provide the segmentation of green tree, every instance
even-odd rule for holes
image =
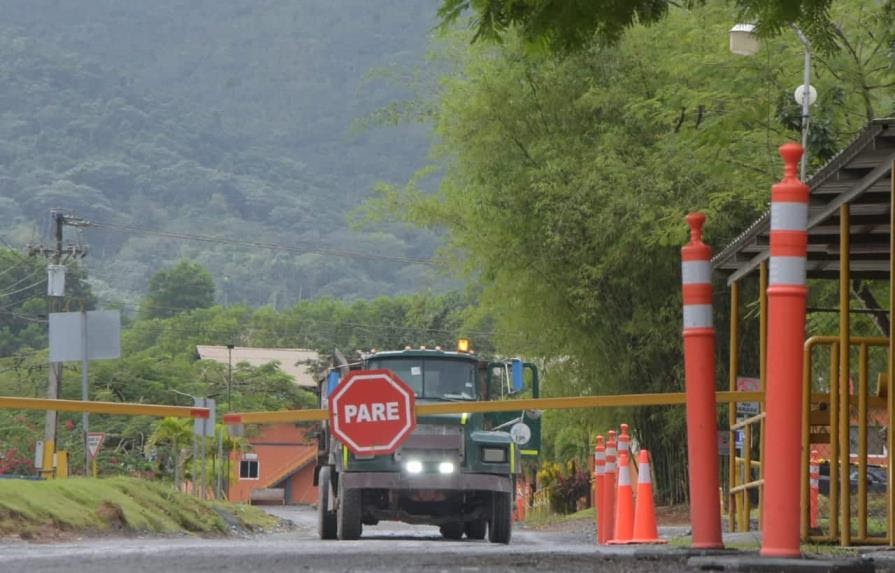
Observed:
[[[407,221],[447,231],[446,259],[455,261],[456,272],[480,288],[479,304],[494,318],[498,351],[534,356],[545,363],[545,394],[570,395],[676,391],[682,389],[679,248],[686,240],[685,213],[696,208],[708,212],[707,240],[718,247],[737,234],[765,208],[770,186],[782,174],[776,147],[788,138],[798,139],[798,127],[785,120],[793,86],[801,80],[800,46],[784,37],[765,40],[764,57],[747,59],[730,56],[725,43],[734,11],[715,3],[690,10],[671,10],[660,23],[633,27],[613,46],[594,41],[563,58],[526,49],[525,39],[508,33],[503,44],[469,44],[467,34],[442,49],[457,71],[439,80],[438,100],[430,107],[438,139],[433,152],[438,181],[426,170],[404,187],[383,187],[373,211],[397,213]],[[682,409],[651,408],[624,411],[556,412],[544,417],[548,453],[589,452],[594,432],[629,421],[644,446],[653,450],[662,496],[672,500],[686,496],[686,470],[675,461],[685,458]],[[864,93],[875,109],[891,109],[893,72],[884,55],[864,70],[874,76],[861,91],[853,60],[845,56],[820,59],[815,84],[822,95],[812,114],[825,136],[811,145],[812,166],[818,167],[865,123]],[[877,39],[888,35],[878,7],[855,1],[836,5],[842,35],[874,59],[885,47]]]
[[[193,431],[192,420],[167,417],[153,424],[153,430],[146,444],[146,448],[162,448],[162,452],[157,450],[160,467],[164,468],[168,467],[172,470],[175,489],[179,490],[182,476],[182,469],[188,458],[183,449],[191,442]]]
[[[158,271],[150,280],[148,294],[140,310],[142,318],[168,318],[189,310],[207,308],[214,304],[215,287],[211,274],[200,264],[185,260],[181,260],[171,268]]]
[[[448,27],[468,11],[473,11],[474,42],[479,39],[500,40],[511,30],[515,30],[530,45],[545,45],[555,51],[568,52],[584,49],[594,40],[608,44],[617,43],[626,30],[637,25],[652,25],[664,19],[672,8],[682,6],[693,8],[706,4],[706,0],[686,0],[679,2],[668,0],[631,0],[620,2],[609,0],[572,1],[536,0],[443,0],[439,12],[443,27]],[[768,34],[775,34],[790,23],[797,23],[817,40],[829,45],[834,29],[828,13],[833,0],[735,0],[742,16],[756,22],[759,28]]]

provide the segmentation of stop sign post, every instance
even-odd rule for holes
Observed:
[[[330,427],[334,435],[350,449],[351,453],[365,455],[381,455],[393,453],[415,428],[415,395],[413,390],[389,369],[352,371],[337,387],[329,398]]]

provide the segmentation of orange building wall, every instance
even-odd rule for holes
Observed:
[[[245,452],[231,452],[230,457],[231,470],[230,477],[229,500],[235,502],[249,502],[252,489],[261,488],[278,487],[272,482],[299,459],[305,457],[312,451],[316,451],[316,443],[307,439],[304,430],[291,424],[279,424],[263,427],[259,435],[248,439],[250,446],[247,453],[257,453],[259,480],[239,479],[240,462]],[[306,504],[316,502],[317,492],[313,483],[314,459],[289,479],[288,496],[287,503]],[[279,486],[286,487],[286,483]]]

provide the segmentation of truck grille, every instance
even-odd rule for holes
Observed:
[[[464,448],[463,429],[459,426],[455,426],[428,424],[422,424],[417,426],[412,434],[408,437],[404,443],[395,453],[395,459],[399,461],[403,458],[412,458],[422,460],[449,460],[454,459],[462,461],[464,457]]]

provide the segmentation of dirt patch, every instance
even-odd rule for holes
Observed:
[[[117,504],[103,500],[96,512],[97,516],[107,526],[110,531],[122,531],[127,529],[127,522],[122,508]]]
[[[657,523],[661,526],[688,526],[690,523],[690,509],[688,505],[682,504],[677,505],[661,506],[656,506],[656,515]]]

